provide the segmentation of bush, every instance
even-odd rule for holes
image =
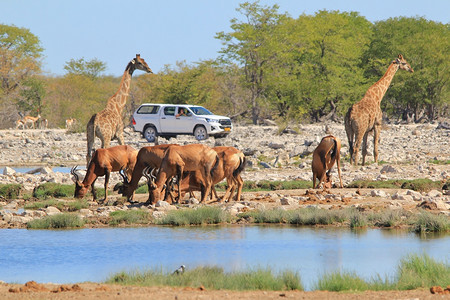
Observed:
[[[78,215],[69,213],[62,213],[42,218],[33,220],[27,223],[27,229],[52,229],[73,228],[82,227],[85,223]]]
[[[1,196],[7,199],[16,199],[18,198],[23,187],[22,185],[18,184],[0,184],[0,196]]]

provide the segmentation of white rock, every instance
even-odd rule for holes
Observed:
[[[374,197],[383,197],[383,198],[387,197],[387,193],[382,190],[372,190],[371,192],[371,196]]]
[[[13,169],[9,167],[5,167],[3,170],[3,175],[11,175],[16,174],[16,171]]]
[[[427,195],[428,196],[432,198],[441,197],[442,197],[443,194],[439,191],[437,190],[432,190],[428,192]]]
[[[43,210],[45,211],[47,215],[51,216],[52,215],[60,214],[61,212],[58,208],[51,206],[48,207]]]

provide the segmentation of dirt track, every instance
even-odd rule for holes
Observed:
[[[111,285],[91,283],[82,283],[74,286],[68,285],[32,284],[33,289],[29,289],[29,291],[20,291],[21,288],[26,290],[25,285],[0,284],[0,298],[5,300],[26,299],[135,299],[181,300],[196,299],[268,299],[266,300],[275,299],[345,299],[355,300],[368,299],[449,299],[450,295],[433,295],[428,289],[424,289],[409,291],[400,291],[344,293],[321,291],[306,292],[296,291],[230,291],[222,290],[218,291],[206,290],[202,287],[194,288],[147,287],[129,286]]]

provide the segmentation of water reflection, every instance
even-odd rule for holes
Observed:
[[[288,269],[300,272],[305,288],[310,288],[320,275],[325,272],[340,269],[355,271],[362,276],[368,278],[374,275],[393,275],[400,259],[409,253],[425,253],[441,261],[450,260],[450,235],[443,235],[425,239],[415,234],[404,231],[379,230],[353,231],[341,228],[322,228],[275,226],[229,226],[225,227],[211,226],[209,227],[179,227],[117,228],[68,230],[58,231],[7,229],[0,230],[0,281],[24,283],[29,280],[62,283],[103,280],[110,274],[124,270],[130,270],[142,267],[146,268],[161,267],[170,271],[183,263],[189,268],[207,265],[222,266],[226,271],[239,270],[258,267],[271,267],[274,271]]]

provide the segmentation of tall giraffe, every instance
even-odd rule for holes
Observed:
[[[124,127],[122,117],[122,112],[128,98],[132,74],[136,69],[144,71],[148,73],[153,73],[151,69],[140,55],[138,53],[128,64],[123,74],[119,89],[108,101],[105,109],[98,113],[92,116],[87,125],[87,164],[88,166],[92,156],[95,137],[96,135],[101,141],[101,148],[108,148],[112,139],[117,138],[119,145],[124,145],[123,130]]]
[[[379,81],[378,81],[369,88],[363,98],[349,109],[345,117],[345,127],[348,139],[350,151],[350,164],[358,165],[358,151],[363,141],[362,152],[362,165],[365,165],[365,157],[367,153],[367,139],[369,132],[373,130],[374,134],[374,161],[377,162],[378,156],[378,146],[382,121],[382,113],[380,105],[382,99],[390,85],[393,78],[399,68],[410,72],[414,72],[411,67],[400,53],[397,58],[391,62],[386,72]]]

